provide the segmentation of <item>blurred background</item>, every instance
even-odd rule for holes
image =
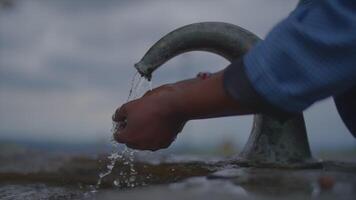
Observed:
[[[183,0],[179,1],[159,0],[100,0],[0,0],[0,148],[2,153],[25,148],[35,148],[43,150],[65,150],[90,152],[94,154],[107,151],[110,144],[112,123],[111,116],[116,108],[125,103],[131,84],[131,80],[136,71],[132,66],[141,58],[151,45],[167,33],[178,27],[192,23],[204,21],[220,21],[232,23],[243,27],[263,38],[273,26],[288,15],[296,5],[299,0]],[[162,151],[172,154],[199,154],[216,155],[237,153],[247,141],[252,125],[252,116],[190,121],[170,149]],[[346,160],[355,156],[356,148],[356,141],[343,124],[335,108],[332,98],[314,105],[305,112],[308,134],[313,152],[320,157]],[[182,55],[168,62],[153,75],[153,87],[195,76],[200,71],[216,71],[228,65],[227,61],[220,57],[209,53],[195,52]]]

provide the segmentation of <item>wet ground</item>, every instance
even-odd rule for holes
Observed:
[[[348,162],[337,162],[325,161],[318,167],[311,169],[282,169],[247,167],[233,160],[219,159],[210,159],[201,157],[161,156],[154,154],[137,154],[134,165],[134,176],[130,175],[130,167],[122,161],[118,162],[111,175],[105,177],[99,189],[93,190],[98,178],[98,174],[104,170],[108,161],[105,155],[97,156],[80,155],[24,151],[13,154],[0,155],[0,200],[15,199],[144,199],[235,199],[239,197],[243,199],[289,199],[356,199],[356,163]]]

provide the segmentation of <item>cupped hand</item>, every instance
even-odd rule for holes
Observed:
[[[115,113],[113,117],[113,121],[122,125],[114,132],[114,138],[117,142],[126,144],[128,147],[141,150],[150,150],[154,151],[159,149],[166,148],[173,142],[179,132],[181,131],[187,120],[179,111],[178,106],[179,103],[177,97],[178,90],[176,85],[170,84],[172,85],[165,85],[148,92],[142,97],[136,100],[127,103],[121,106]]]

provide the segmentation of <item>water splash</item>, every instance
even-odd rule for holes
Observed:
[[[113,150],[107,158],[109,162],[106,167],[105,171],[100,173],[98,180],[95,186],[91,192],[96,193],[98,189],[99,189],[103,179],[107,176],[111,174],[114,168],[117,161],[121,161],[125,167],[125,165],[129,167],[129,171],[127,173],[122,169],[118,169],[120,177],[118,179],[114,180],[113,184],[118,187],[125,185],[129,187],[135,187],[139,185],[145,185],[145,182],[139,183],[136,182],[136,178],[137,172],[134,167],[134,162],[136,150],[132,150],[125,146],[121,153],[118,149],[118,144],[112,139]],[[137,98],[141,95],[142,91],[141,90],[145,82],[148,82],[148,89],[152,91],[152,81],[149,81],[143,77],[139,77],[137,71],[133,77],[131,81],[129,93],[126,103]],[[125,126],[125,121],[123,122],[113,122],[113,126],[110,132],[115,133],[120,132],[120,129]]]
[[[121,154],[117,151],[115,151],[111,153],[107,158],[109,160],[109,164],[105,167],[107,168],[105,172],[101,172],[99,175],[99,178],[96,184],[96,187],[94,188],[98,189],[100,186],[103,178],[109,175],[112,171],[114,167],[117,160],[122,158],[123,156],[123,154]],[[117,146],[116,142],[115,145],[113,142],[113,146],[115,147]]]

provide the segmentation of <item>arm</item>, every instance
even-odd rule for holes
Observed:
[[[223,87],[223,72],[219,72],[205,79],[198,78],[187,80],[172,84],[164,85],[153,90],[145,94],[142,98],[126,103],[117,110],[113,117],[113,121],[118,122],[127,121],[124,127],[114,133],[114,137],[119,143],[124,143],[129,147],[144,150],[156,150],[167,147],[172,143],[176,136],[182,129],[184,125],[188,120],[195,119],[207,118],[251,113],[251,111],[245,107],[240,106],[238,102],[230,97],[225,91]]]
[[[114,115],[113,120],[117,122],[127,120],[127,125],[114,134],[116,140],[133,148],[155,150],[168,147],[188,120],[233,115],[263,112],[273,114],[300,112],[316,101],[339,93],[346,90],[356,84],[356,6],[353,1],[345,0],[322,0],[310,3],[299,8],[272,30],[265,40],[259,43],[240,61],[235,61],[223,72],[218,73],[205,80],[194,79],[160,87],[148,93],[141,98],[123,105]]]
[[[267,36],[265,40],[257,44],[244,58],[245,77],[239,77],[240,71],[234,63],[229,67],[226,79],[230,95],[247,105],[253,100],[251,108],[263,112],[267,107],[262,105],[268,102],[281,111],[294,112],[301,112],[315,102],[328,97],[337,95],[347,90],[356,84],[356,5],[354,1],[342,0],[316,0],[298,8],[286,19],[277,25]],[[248,95],[249,91],[240,89],[241,82],[234,84],[243,79],[247,80],[262,98],[255,98]]]
[[[179,92],[177,95],[178,102],[175,103],[178,105],[178,110],[183,113],[186,117],[186,119],[197,119],[212,118],[235,115],[251,114],[253,112],[242,105],[231,97],[225,92],[223,83],[224,75],[224,70],[211,75],[210,77],[203,80],[196,80],[194,84],[187,84],[183,81],[184,82],[178,82],[175,86]]]

